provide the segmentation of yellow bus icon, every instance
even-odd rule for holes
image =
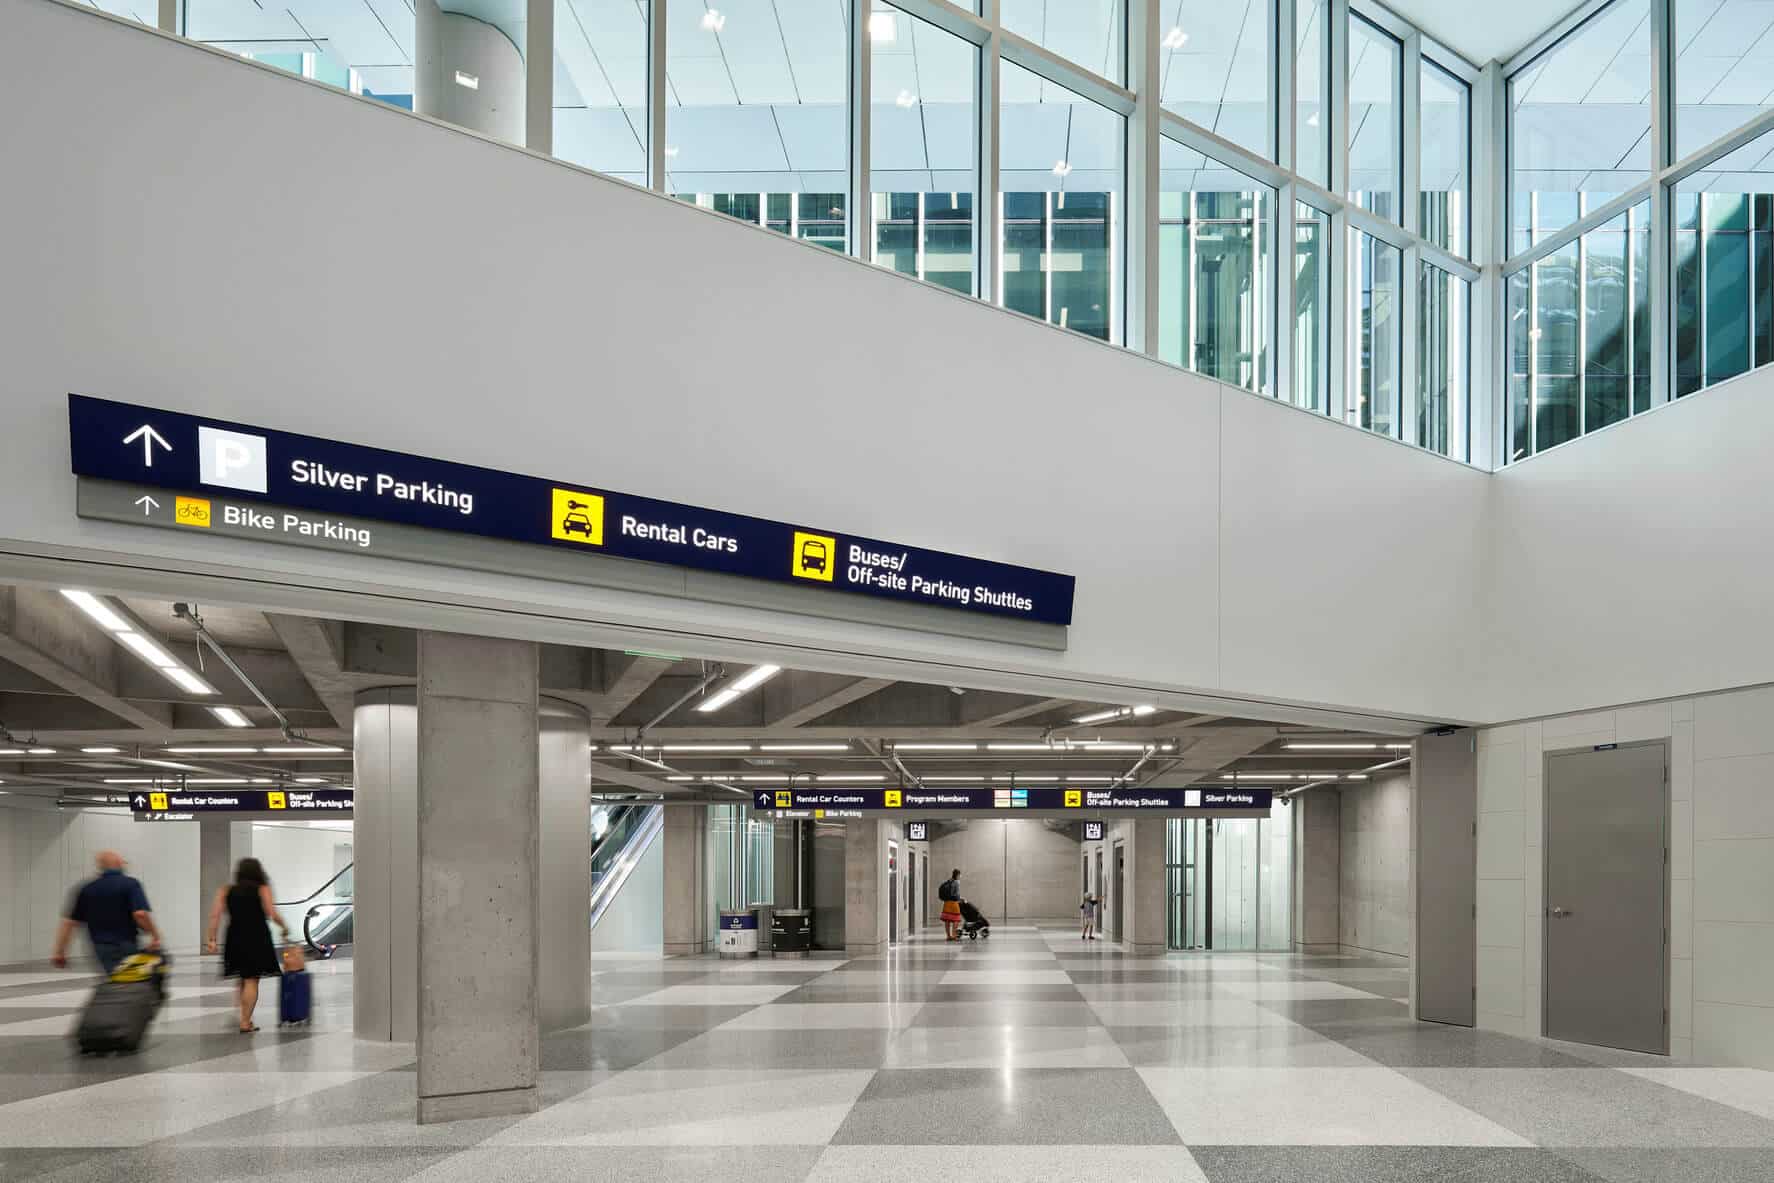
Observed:
[[[791,572],[795,577],[833,583],[837,560],[837,540],[833,537],[797,531],[793,535],[793,548],[791,556]]]
[[[1068,808],[1082,807],[1082,792],[1077,790],[1067,790],[1064,794],[1064,806]]]

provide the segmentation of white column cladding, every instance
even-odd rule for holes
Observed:
[[[485,4],[468,5],[461,0],[446,0],[443,7],[435,0],[418,0],[414,6],[416,58],[414,105],[416,111],[515,145],[526,145],[526,113],[530,103],[523,48],[528,39],[526,0],[492,0]],[[543,72],[552,80],[550,66]]]
[[[217,889],[230,883],[237,860],[253,855],[251,822],[230,821],[226,816],[211,815],[199,817],[198,933],[200,941],[206,931],[210,909]],[[300,916],[286,917],[293,925],[300,925]]]
[[[533,1112],[539,1108],[539,863],[540,816],[538,724],[539,652],[534,643],[421,631],[418,643],[418,1121],[422,1123]]]
[[[418,909],[417,790],[417,696],[412,685],[365,690],[356,696],[354,719],[354,933],[353,966],[354,1029],[357,1038],[405,1043],[416,1039]]]
[[[539,769],[540,976],[541,1020],[543,1030],[562,1030],[586,1023],[591,1016],[590,941],[590,907],[591,873],[589,717],[583,707],[546,697],[539,702]]]
[[[665,885],[664,889],[663,948],[666,956],[692,956],[710,951],[710,943],[707,883],[707,843],[708,811],[706,805],[686,804],[665,806],[662,835]]]

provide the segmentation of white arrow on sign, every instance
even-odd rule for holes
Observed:
[[[154,509],[159,508],[159,503],[149,495],[143,495],[133,503],[142,507],[145,516],[150,515]]]
[[[145,467],[152,467],[153,459],[153,447],[156,443],[170,452],[173,446],[149,424],[144,424],[125,437],[122,442],[128,444],[141,440],[143,446]]]
[[[134,804],[139,807],[147,805],[147,799],[139,793],[134,799]]]

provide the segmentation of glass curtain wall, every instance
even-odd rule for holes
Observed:
[[[1758,138],[1708,168],[1678,182],[1673,195],[1674,257],[1673,288],[1676,316],[1673,346],[1674,382],[1671,393],[1677,398],[1774,361],[1774,144],[1772,133]]]
[[[754,224],[840,250],[847,249],[849,34],[845,4],[777,3],[773,0],[721,0],[719,7],[687,3],[667,4],[667,188],[680,198]]]
[[[1403,317],[1400,304],[1403,261],[1402,251],[1364,232],[1351,229],[1348,241],[1350,249],[1347,356],[1350,364],[1345,415],[1348,422],[1379,434],[1398,437],[1401,429],[1400,411]]]
[[[1269,390],[1268,328],[1272,301],[1270,233],[1273,191],[1185,146],[1167,139],[1161,141],[1160,235],[1160,358],[1252,391]]]
[[[974,276],[978,145],[976,135],[979,52],[971,43],[877,1],[870,16],[872,119],[870,154],[872,260],[878,264],[972,296],[977,289]]]
[[[552,72],[519,84],[547,83],[555,156],[745,222],[835,250],[1113,344],[1135,337],[1148,355],[1329,415],[1352,405],[1342,346],[1381,329],[1413,342],[1448,325],[1375,322],[1375,307],[1397,318],[1405,309],[1383,298],[1408,280],[1406,306],[1414,303],[1420,260],[1465,283],[1479,277],[1470,255],[1475,67],[1415,35],[1377,0],[1156,0],[1154,52],[1130,59],[1131,0],[998,0],[985,17],[977,0],[688,0],[554,0],[551,28],[498,25],[500,61],[541,51]],[[313,0],[288,11],[243,0],[179,0],[185,35],[410,110],[415,88],[415,7]],[[1549,72],[1537,65],[1517,80],[1517,134],[1555,140],[1562,99]],[[1412,431],[1410,376],[1363,364],[1393,410],[1378,420],[1395,438],[1440,448],[1457,433]],[[1284,200],[1292,209],[1292,259],[1278,249]],[[1155,129],[1164,148],[1156,161],[1130,150]],[[94,0],[148,20],[147,0]],[[1361,255],[1345,246],[1355,229],[1377,236]],[[1178,163],[1179,143],[1209,154],[1201,163]],[[1405,175],[1406,142],[1423,166]],[[1583,94],[1582,117],[1607,96]],[[867,63],[868,95],[851,94]],[[1352,282],[1367,304],[1344,301]],[[1276,302],[1292,281],[1291,310]]]
[[[1167,925],[1170,948],[1224,951],[1287,951],[1291,946],[1292,848],[1291,807],[1277,800],[1268,818],[1224,819],[1169,818],[1166,837]]]
[[[1005,61],[1001,70],[1002,114],[1000,153],[1000,303],[1005,307],[1102,340],[1119,342],[1122,298],[1121,220],[1125,188],[1125,120],[1116,114],[1020,66]]]
[[[1409,388],[1415,403],[1408,409],[1406,438],[1420,447],[1446,455],[1464,458],[1467,454],[1470,429],[1469,379],[1470,289],[1467,282],[1428,263],[1419,264],[1417,366],[1416,380]]]

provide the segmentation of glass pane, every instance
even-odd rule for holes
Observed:
[[[1631,314],[1630,233],[1625,215],[1584,236],[1582,243],[1583,275],[1583,334],[1584,348],[1582,430],[1586,432],[1627,417],[1630,413],[1630,373],[1632,361]]]
[[[667,5],[667,84],[670,106],[665,150],[669,191],[685,199],[755,221],[754,210],[763,212],[763,226],[844,249],[843,219],[848,179],[848,37],[844,5],[764,0],[721,0],[719,7],[683,3]],[[810,208],[792,199],[799,194],[819,195]],[[802,213],[816,214],[812,226],[801,226]]]
[[[1124,19],[1125,0],[1000,0],[1001,27],[1117,83],[1124,81],[1125,42]]]
[[[1351,372],[1345,416],[1349,422],[1395,439],[1399,434],[1399,381],[1402,362],[1401,346],[1400,287],[1403,254],[1396,248],[1358,230],[1350,230],[1349,356]]]
[[[1774,133],[1762,136],[1678,184],[1673,201],[1676,261],[1673,288],[1677,319],[1675,339],[1676,395],[1682,396],[1774,360],[1770,307],[1774,300],[1774,263],[1769,254],[1774,231],[1774,163],[1765,159],[1774,149]]]
[[[1469,254],[1468,223],[1470,159],[1470,87],[1429,60],[1423,60],[1420,77],[1421,126],[1420,131],[1420,227],[1422,235],[1431,242],[1461,254]]]
[[[1178,22],[1165,27],[1160,42],[1160,89],[1163,107],[1257,154],[1271,158],[1270,98],[1273,88],[1269,70],[1270,0],[1182,0],[1181,4],[1166,5],[1163,20],[1175,14]]]
[[[1294,252],[1294,301],[1293,320],[1294,346],[1294,400],[1297,405],[1322,413],[1329,413],[1327,390],[1330,300],[1330,272],[1327,254],[1330,230],[1329,216],[1311,206],[1296,202]]]
[[[1530,349],[1532,331],[1531,268],[1523,268],[1507,278],[1507,322],[1506,326],[1508,367],[1507,392],[1507,416],[1505,449],[1508,461],[1523,459],[1533,453],[1530,413],[1531,400],[1531,372]]]
[[[974,294],[974,202],[977,154],[974,129],[979,53],[972,44],[877,1],[869,23],[872,54],[871,206],[874,262],[969,294]]]
[[[413,110],[415,18],[411,7],[404,4],[367,9],[362,3],[326,0],[294,10],[283,5],[262,5],[253,0],[183,0],[183,34],[190,39],[407,109]],[[150,0],[137,0],[146,24],[154,24],[156,5]]]
[[[1677,98],[1676,159],[1689,155],[1774,107],[1774,90],[1767,81],[1774,70],[1774,6],[1754,0],[1673,0]]]
[[[1353,13],[1349,20],[1349,197],[1366,209],[1396,221],[1400,219],[1402,108],[1400,90],[1402,48],[1398,41]]]
[[[1419,279],[1419,330],[1417,346],[1417,378],[1412,395],[1417,399],[1411,440],[1419,446],[1457,459],[1468,459],[1469,407],[1467,396],[1469,366],[1470,298],[1468,282],[1428,264],[1422,264]]]
[[[1323,118],[1324,92],[1327,76],[1328,45],[1326,35],[1327,3],[1323,0],[1291,0],[1295,5],[1296,55],[1295,150],[1297,175],[1328,188],[1328,122]]]
[[[1584,212],[1647,179],[1649,163],[1650,26],[1648,16],[1649,0],[1622,0],[1595,15],[1510,80],[1512,173],[1510,180],[1510,254],[1516,254],[1574,221]]]
[[[89,5],[101,11],[138,22],[151,27],[156,27],[158,19],[158,0],[85,0]]]
[[[1002,217],[1001,302],[1006,306],[1104,340],[1121,340],[1121,233],[1119,221],[1124,189],[1124,119],[1010,62],[1002,63],[1002,118],[1000,152]]]
[[[1161,139],[1160,243],[1160,358],[1255,392],[1268,390],[1267,326],[1270,303],[1269,232],[1272,191],[1232,169],[1169,139]]]
[[[648,14],[646,0],[555,0],[553,153],[556,157],[642,185],[648,184],[647,147],[648,124],[647,95]]]

